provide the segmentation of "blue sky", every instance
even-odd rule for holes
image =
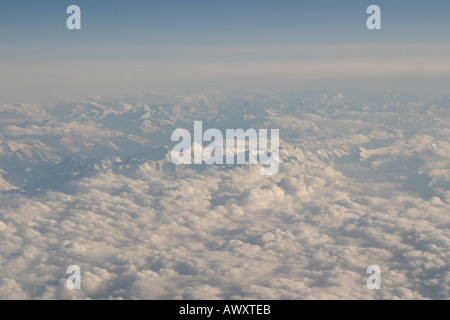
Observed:
[[[346,43],[380,41],[400,41],[409,42],[432,41],[448,41],[450,36],[450,2],[445,0],[417,1],[369,1],[355,0],[339,1],[321,0],[317,1],[281,0],[229,0],[225,1],[211,0],[127,0],[92,1],[80,0],[65,1],[47,0],[41,1],[3,0],[0,5],[1,45],[29,46],[80,45],[208,45],[276,45],[322,43]],[[78,4],[82,10],[82,31],[77,33],[65,30],[66,8],[71,4]],[[366,15],[365,10],[371,4],[378,4],[382,10],[382,31],[369,33],[365,26]]]
[[[450,36],[450,1],[384,1],[350,0],[346,1],[230,0],[169,0],[157,1],[127,0],[92,1],[88,0],[48,1],[1,0],[0,8],[0,98],[11,96],[18,99],[28,96],[45,95],[88,95],[120,93],[150,89],[191,89],[202,90],[216,82],[216,88],[243,87],[259,88],[262,80],[266,87],[280,87],[298,80],[318,79],[429,78],[449,78],[450,73],[448,69]],[[66,27],[66,8],[72,4],[80,5],[82,13],[82,31],[69,31]],[[381,7],[382,29],[371,31],[366,28],[366,8],[374,3]]]

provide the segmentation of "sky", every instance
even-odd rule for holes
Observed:
[[[445,65],[449,57],[450,22],[448,15],[450,5],[448,1],[281,1],[137,1],[42,1],[4,0],[0,5],[0,100],[9,102],[48,96],[66,95],[73,96],[122,94],[156,89],[183,90],[234,89],[245,87],[261,88],[298,86],[298,84],[320,88],[321,84],[312,84],[314,79],[336,79],[449,78],[450,72]],[[66,8],[74,3],[81,8],[81,30],[67,30],[66,25]],[[373,4],[381,7],[382,30],[367,30],[367,7]]]
[[[0,0],[0,299],[449,299],[450,221],[450,40],[450,1],[299,1],[222,1],[66,0],[42,1]],[[204,120],[204,128],[280,129],[280,168],[274,176],[261,176],[259,165],[225,166],[176,166],[170,160],[171,136],[176,127],[191,130],[195,121]],[[73,292],[66,287],[68,265],[81,266],[83,290]],[[381,30],[366,29],[366,8],[374,3],[381,7]],[[382,270],[382,290],[367,290],[367,266],[376,264]],[[82,30],[66,29],[67,7],[74,4],[81,6]]]

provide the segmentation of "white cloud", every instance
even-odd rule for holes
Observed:
[[[5,182],[22,172],[6,160],[26,145],[31,154],[45,145],[54,157],[41,158],[39,163],[45,168],[32,167],[25,182],[40,187],[40,191],[0,192],[0,298],[113,299],[209,299],[239,298],[272,299],[447,299],[450,286],[448,268],[450,240],[448,229],[449,194],[448,153],[439,151],[446,147],[448,118],[427,113],[417,113],[412,109],[393,108],[388,114],[379,103],[361,109],[361,101],[367,100],[365,95],[344,96],[339,102],[331,96],[329,104],[320,102],[322,95],[316,98],[299,94],[293,98],[255,95],[250,99],[227,96],[172,97],[178,105],[165,114],[159,106],[145,107],[137,103],[115,114],[105,122],[101,117],[88,121],[78,113],[83,107],[69,115],[56,116],[49,109],[48,116],[57,120],[50,131],[46,125],[40,125],[53,139],[36,134],[20,142],[17,150],[4,146],[1,161]],[[228,126],[227,115],[235,126],[280,128],[281,162],[279,174],[268,177],[260,176],[258,166],[181,166],[176,168],[164,157],[152,158],[154,152],[143,152],[169,143],[168,134],[180,124],[192,124],[191,117],[208,118],[212,126]],[[82,272],[82,291],[70,291],[65,286],[66,270],[69,265],[79,265]],[[382,273],[382,290],[371,291],[366,288],[366,268],[373,264],[379,265]],[[141,115],[150,112],[161,121],[158,132],[139,131]],[[143,140],[139,146],[119,142],[131,132]],[[74,145],[78,147],[77,160],[58,162],[70,153]],[[409,98],[398,98],[394,95],[383,98],[406,106]],[[208,107],[217,117],[212,117],[201,109],[202,101],[208,101]],[[108,142],[120,145],[123,151],[105,148]],[[85,141],[93,142],[94,148],[82,147]],[[8,122],[8,126],[19,126],[18,122]],[[36,174],[48,180],[32,179]],[[67,144],[59,140],[67,135]],[[69,175],[82,170],[79,176]]]

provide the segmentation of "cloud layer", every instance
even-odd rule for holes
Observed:
[[[0,106],[0,174],[0,298],[7,299],[162,299],[424,299],[448,299],[450,284],[449,262],[450,234],[449,112],[450,100],[444,94],[441,99],[424,95],[351,93],[291,94],[271,96],[243,92],[232,95],[200,95],[152,96],[114,100],[68,101],[55,106],[7,105]],[[280,172],[273,176],[260,176],[258,166],[175,166],[169,161],[170,133],[178,127],[192,128],[194,120],[204,120],[204,126],[219,128],[280,128]],[[65,285],[68,265],[79,265],[82,273],[82,290],[68,290]],[[382,290],[367,290],[367,266],[380,265],[382,278]]]

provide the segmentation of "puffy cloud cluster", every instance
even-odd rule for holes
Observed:
[[[366,95],[294,96],[272,97],[247,94],[243,96],[189,96],[167,97],[167,103],[149,106],[135,101],[132,105],[110,101],[110,112],[86,116],[94,104],[80,104],[70,116],[52,114],[57,108],[47,110],[48,121],[55,121],[74,129],[75,124],[92,127],[78,137],[72,129],[66,132],[71,143],[62,143],[65,132],[56,130],[47,136],[17,136],[2,129],[4,151],[2,155],[3,177],[0,183],[11,186],[0,193],[0,299],[56,298],[61,299],[356,299],[448,299],[450,286],[449,256],[450,248],[450,211],[448,133],[449,117],[442,112],[450,106],[448,100],[422,102],[421,98],[389,96],[371,106]],[[280,129],[281,161],[279,174],[261,177],[258,166],[174,166],[167,158],[167,134],[179,126],[192,126],[192,119],[200,119],[217,128],[262,127]],[[41,141],[55,158],[49,157],[39,165],[27,164],[31,169],[23,182],[11,177],[18,174],[9,160],[23,148],[30,148],[31,139]],[[382,290],[368,290],[366,268],[375,264],[381,267]],[[82,290],[68,290],[66,284],[68,265],[80,265]],[[129,134],[141,139],[141,148],[125,143]],[[150,132],[139,127],[148,119],[160,129]],[[78,146],[77,159],[63,158],[71,154],[73,145]],[[91,142],[100,154],[82,145],[86,140]],[[31,125],[11,122],[6,125],[25,128]],[[7,149],[12,140],[18,145],[17,150]],[[108,146],[109,142],[122,147],[121,151]],[[191,109],[190,115],[181,111]]]

